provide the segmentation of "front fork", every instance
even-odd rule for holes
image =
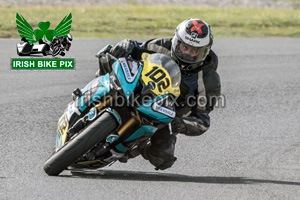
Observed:
[[[116,131],[119,136],[119,137],[125,133],[128,129],[133,127],[135,126],[139,126],[143,123],[142,122],[139,114],[137,110],[134,114],[132,111],[132,118],[128,120],[125,124],[122,124],[122,121],[119,115],[115,110],[110,108],[106,108],[105,110],[107,111],[115,117],[120,126],[116,129],[118,130]],[[111,101],[114,100],[115,96],[112,96],[109,98],[104,102],[102,102],[98,104],[93,108],[95,108],[99,111],[101,111],[110,104]],[[93,109],[92,107],[91,111]]]
[[[118,116],[117,112],[110,108],[109,109],[105,109],[109,112],[115,117],[120,126],[118,127],[117,131],[116,131],[119,136],[119,137],[125,133],[128,129],[133,127],[136,126],[140,126],[142,123],[140,116],[137,110],[135,113],[132,113],[132,118],[129,120],[124,124],[123,125],[119,115]],[[97,108],[98,111],[100,111],[108,105],[113,99],[114,101],[114,96],[113,96],[109,98],[104,102],[100,102],[102,103],[96,105],[94,108]]]

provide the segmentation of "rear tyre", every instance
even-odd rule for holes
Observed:
[[[44,165],[44,170],[48,175],[52,176],[56,176],[58,175],[69,166],[76,161],[89,150],[101,141],[110,133],[117,128],[117,124],[116,119],[107,112],[104,112],[100,117],[83,131],[70,141],[47,160]]]

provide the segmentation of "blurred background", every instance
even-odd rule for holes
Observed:
[[[300,0],[223,0],[219,1],[215,0],[190,0],[186,1],[182,0],[154,0],[150,1],[144,0],[77,0],[73,1],[67,0],[55,0],[51,1],[43,0],[17,0],[13,1],[9,0],[1,0],[1,5],[7,5],[32,6],[36,5],[51,6],[73,6],[92,5],[90,6],[99,5],[169,5],[192,6],[201,6],[224,7],[252,7],[275,8],[292,8],[296,9],[300,7]]]
[[[41,0],[0,0],[0,38],[19,38],[16,26],[16,13],[22,15],[34,29],[38,27],[38,23],[42,21],[50,21],[51,25],[49,29],[54,29],[58,24],[67,14],[72,13],[73,17],[72,30],[72,34],[77,38],[124,38],[128,37],[135,38],[168,37],[173,34],[176,26],[182,21],[188,18],[198,18],[202,19],[211,25],[215,37],[225,38],[240,37],[300,37],[300,0],[221,0],[154,0],[150,1],[142,0],[78,0],[74,1],[66,0],[55,0],[51,1]]]

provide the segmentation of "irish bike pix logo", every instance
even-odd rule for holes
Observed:
[[[50,22],[48,21],[38,23],[38,28],[34,30],[30,24],[26,20],[23,16],[16,12],[16,23],[17,27],[21,40],[16,46],[16,50],[19,57],[17,58],[11,58],[11,69],[74,69],[75,65],[75,58],[65,58],[66,52],[70,50],[71,44],[73,37],[71,33],[70,33],[72,21],[72,15],[71,13],[65,16],[58,25],[54,29],[50,29]]]

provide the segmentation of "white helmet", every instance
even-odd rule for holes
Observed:
[[[192,70],[199,66],[200,63],[203,62],[208,54],[213,43],[213,35],[209,25],[205,22],[199,19],[189,19],[184,21],[178,25],[175,31],[174,37],[172,39],[172,43],[171,54],[173,58],[179,63],[180,69],[185,70]],[[188,54],[184,54],[180,49],[180,44],[183,43],[196,49],[197,55],[192,57]]]
[[[72,34],[68,33],[70,34],[67,34],[67,38],[70,43],[73,39],[73,38]]]

